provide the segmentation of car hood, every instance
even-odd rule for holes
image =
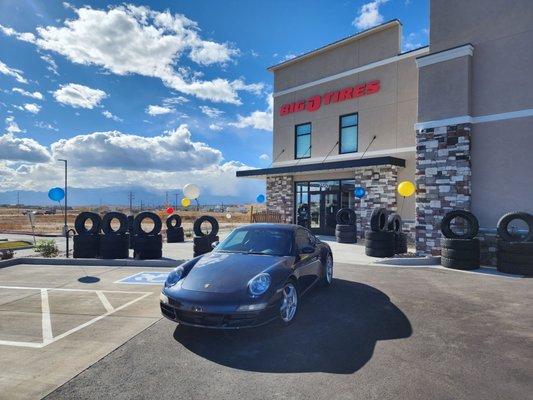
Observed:
[[[212,252],[202,257],[195,265],[183,280],[181,285],[182,289],[207,292],[230,293],[245,290],[250,279],[262,272],[276,265],[284,262],[288,257],[278,256],[235,253]]]

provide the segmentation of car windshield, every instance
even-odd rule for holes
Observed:
[[[271,255],[286,256],[291,254],[292,242],[292,231],[283,229],[267,228],[260,228],[251,227],[247,228],[242,228],[234,230],[226,239],[217,246],[216,252],[228,252]]]

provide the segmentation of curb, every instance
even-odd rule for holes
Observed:
[[[417,257],[395,258],[385,259],[373,262],[373,264],[397,265],[398,266],[440,266],[440,257],[435,257],[429,256],[427,257]]]
[[[22,257],[20,258],[12,258],[14,259],[0,261],[0,268],[23,264],[32,265],[48,265],[97,266],[135,267],[151,267],[156,268],[167,267],[175,267],[186,260],[161,259],[157,260],[146,260],[124,259],[117,260],[113,259],[109,260],[99,259],[89,259],[55,258],[51,259],[45,258],[34,258]]]

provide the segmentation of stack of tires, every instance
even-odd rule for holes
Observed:
[[[150,212],[140,212],[135,218],[133,222],[134,242],[134,257],[141,260],[150,259],[158,259],[162,257],[162,237],[160,233],[162,225],[161,219],[157,214]],[[153,229],[147,232],[143,230],[142,223],[146,219],[150,219],[153,223]]]
[[[303,204],[298,207],[297,212],[297,224],[304,227],[309,228],[310,224],[310,212],[309,205],[307,204]]]
[[[403,231],[403,227],[402,220],[399,214],[393,213],[388,216],[387,221],[387,230],[394,233],[394,250],[395,254],[402,254],[407,253],[407,235]]]
[[[97,213],[89,212],[82,212],[75,218],[75,229],[77,234],[73,238],[74,245],[73,258],[97,258],[99,254],[99,250],[100,232],[102,224],[102,219]],[[87,219],[91,221],[91,225],[89,229],[86,226]]]
[[[193,228],[195,235],[193,242],[193,256],[196,257],[205,254],[213,250],[212,244],[219,241],[219,237],[217,235],[219,228],[219,224],[215,217],[205,215],[200,217],[194,221]],[[207,223],[211,225],[211,229],[207,231],[202,231],[202,224]]]
[[[336,215],[336,226],[335,235],[338,243],[357,243],[357,234],[356,219],[356,215],[355,211],[349,208],[340,208]]]
[[[178,214],[173,214],[167,218],[166,222],[167,230],[167,243],[173,243],[184,242],[184,231],[181,225],[181,218]]]
[[[512,212],[504,215],[499,221],[497,227],[497,232],[499,237],[497,247],[497,269],[501,272],[529,276],[533,276],[533,216],[524,212]],[[509,232],[509,223],[514,220],[523,220],[528,226],[528,233],[524,236],[515,235]]]
[[[384,208],[378,208],[373,210],[370,220],[370,225],[371,231],[365,233],[365,255],[373,257],[393,257],[395,253],[395,233],[388,230],[388,211]]]
[[[448,268],[463,270],[471,270],[479,268],[480,264],[480,247],[479,240],[475,238],[479,230],[479,224],[477,219],[472,213],[461,210],[455,210],[446,214],[441,222],[441,231],[444,237],[442,240],[441,261],[441,265]],[[453,231],[451,227],[452,221],[457,218],[464,220],[464,231],[460,233]]]
[[[129,246],[130,242],[128,230],[128,219],[125,214],[118,212],[110,212],[105,214],[102,220],[102,230],[104,234],[100,236],[99,247],[99,256],[103,259],[125,259],[129,257]],[[118,229],[113,229],[112,224],[113,220],[117,220],[119,224]]]

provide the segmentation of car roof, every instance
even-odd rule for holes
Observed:
[[[235,229],[245,229],[249,228],[264,229],[276,229],[290,231],[294,231],[299,228],[301,228],[301,226],[293,224],[273,223],[255,223],[251,224],[248,224]]]

